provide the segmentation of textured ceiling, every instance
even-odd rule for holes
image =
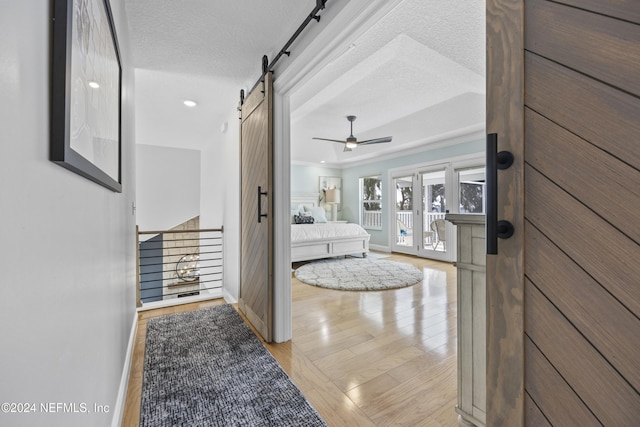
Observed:
[[[212,77],[221,77],[234,81],[240,86],[249,79],[257,80],[261,70],[261,58],[263,54],[271,54],[281,48],[315,6],[315,0],[270,0],[266,1],[250,0],[124,0],[133,38],[133,55],[136,68],[147,69]]]
[[[205,149],[221,138],[221,128],[234,114],[239,98],[240,89],[251,87],[260,76],[262,56],[266,54],[272,59],[316,5],[316,0],[231,0],[124,0],[132,39],[133,59],[136,70],[136,143],[191,149]],[[197,108],[187,108],[182,104],[186,98],[198,102]]]
[[[403,0],[391,11],[335,51],[333,60],[302,85],[292,96],[292,160],[316,164],[321,160],[337,165],[366,159],[481,129],[484,122],[485,4],[478,0]],[[251,86],[260,74],[260,60],[263,53],[273,57],[316,4],[315,0],[268,0],[268,7],[256,8],[266,3],[255,0],[125,0],[132,35],[133,55],[136,68],[136,128],[138,143],[199,149],[214,143],[224,122],[233,114],[240,88]],[[393,135],[393,143],[359,147],[351,153],[343,153],[341,144],[312,140],[313,136],[342,139],[350,133],[346,115],[357,115],[353,133],[360,139]],[[195,99],[199,104],[196,109],[184,109],[183,99]]]

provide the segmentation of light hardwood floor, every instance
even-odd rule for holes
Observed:
[[[307,285],[293,278],[293,339],[286,344],[265,344],[287,373],[330,426],[457,426],[457,416],[454,410],[457,398],[456,382],[456,270],[451,264],[394,254],[388,260],[410,263],[424,271],[425,281],[407,288],[377,292],[350,292],[329,290]],[[183,311],[192,310],[225,303],[217,300],[140,313],[125,411],[124,426],[138,426],[146,325],[147,318]]]

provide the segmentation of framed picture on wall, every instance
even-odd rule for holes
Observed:
[[[53,38],[50,160],[115,192],[121,192],[121,67],[118,45],[111,12],[108,0],[53,0]]]
[[[319,176],[319,182],[320,204],[323,205],[326,201],[326,189],[334,189],[341,190],[337,194],[339,198],[337,203],[337,207],[339,211],[341,210],[342,200],[342,196],[341,187],[342,179],[339,177]]]

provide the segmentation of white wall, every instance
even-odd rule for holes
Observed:
[[[309,165],[295,164],[291,164],[291,193],[306,193],[319,192],[319,177],[323,176],[335,177],[342,178],[342,169],[321,167]]]
[[[224,186],[223,214],[224,234],[224,297],[229,302],[234,302],[238,300],[240,283],[240,165],[239,132],[240,126],[237,110],[229,116],[227,130],[222,139],[222,146]]]
[[[136,144],[137,210],[137,221],[141,231],[160,230],[166,230],[178,225],[200,214],[200,178],[201,164],[200,151],[183,149]]]
[[[129,53],[127,28],[122,0],[111,0],[120,42],[123,69],[122,142],[123,194],[115,193],[49,161],[50,43],[52,4],[50,0],[26,1],[2,1],[0,6],[0,157],[4,160],[0,172],[0,181],[3,185],[0,195],[0,322],[2,333],[0,352],[0,402],[68,403],[108,405],[113,412],[122,372],[128,341],[135,312],[135,219],[131,206],[135,199],[133,75]],[[40,413],[26,414],[0,414],[0,424],[15,426],[105,426],[111,424],[112,412],[107,414]]]
[[[211,147],[206,150],[201,151],[200,207],[200,228],[218,228],[224,225],[224,212],[225,188],[227,185],[227,180],[225,173],[223,134],[219,133],[215,137],[215,141],[212,142]]]
[[[223,226],[224,218],[224,189],[227,184],[225,176],[223,134],[216,131],[212,136],[206,150],[201,150],[201,175],[200,186],[201,190],[200,199],[200,229],[216,229]],[[202,270],[211,273],[223,271],[223,280],[222,285],[224,290],[224,266],[218,267],[218,262],[204,259],[202,258],[200,266]],[[204,284],[204,286],[211,287],[216,287],[220,285],[218,282]],[[201,241],[201,245],[208,245],[214,243],[211,241]],[[202,247],[201,252],[211,251],[211,247]],[[208,279],[218,279],[218,276],[213,276]],[[223,253],[223,264],[225,259],[226,254]],[[212,290],[211,293],[218,292]]]

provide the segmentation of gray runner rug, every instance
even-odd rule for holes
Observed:
[[[145,427],[170,426],[327,426],[321,418],[232,306],[222,305],[204,309],[150,319],[147,325],[140,425]]]

